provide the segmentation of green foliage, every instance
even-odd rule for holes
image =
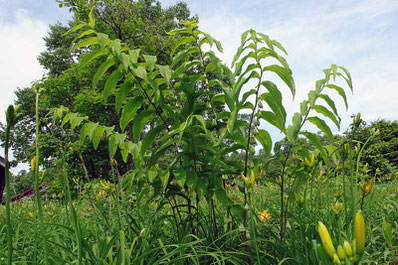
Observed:
[[[53,124],[47,115],[50,109],[61,105],[90,118],[90,120],[104,125],[120,127],[117,111],[102,100],[102,89],[96,89],[92,89],[92,78],[98,67],[107,60],[101,50],[97,53],[88,46],[93,40],[90,36],[94,31],[90,27],[76,26],[83,20],[88,20],[90,8],[94,6],[91,18],[96,29],[100,29],[104,38],[117,38],[128,43],[130,47],[143,50],[148,54],[157,56],[157,63],[169,62],[171,49],[178,40],[165,32],[180,26],[180,21],[190,19],[190,13],[186,4],[181,3],[165,8],[153,1],[83,1],[59,1],[64,7],[69,7],[74,16],[68,25],[57,24],[50,26],[49,34],[45,38],[46,49],[38,58],[41,65],[48,70],[48,74],[39,82],[44,89],[41,93],[41,103],[39,107],[40,125],[40,133],[44,136],[40,139],[41,151],[40,163],[48,167],[60,159],[57,150],[57,146],[60,141],[65,143],[77,141],[76,135],[67,130],[61,130]],[[16,94],[16,104],[21,105],[22,119],[11,132],[14,139],[11,144],[15,161],[11,161],[11,165],[18,163],[30,161],[34,151],[33,142],[35,133],[34,122],[34,104],[35,96],[30,87],[17,89]],[[83,142],[82,155],[90,178],[96,178],[109,174],[108,152],[105,145],[100,146],[96,149]],[[78,177],[85,174],[82,168],[82,162],[77,153],[67,150],[66,158],[71,167],[70,172],[71,176]],[[131,163],[126,166],[120,166],[119,170],[125,172],[132,168]],[[75,43],[85,40],[80,48],[72,49]],[[111,88],[113,84],[109,81],[106,87]],[[100,38],[100,44],[107,40]],[[6,128],[2,126],[3,134]],[[120,157],[116,158],[121,161]]]
[[[67,31],[66,36],[74,35],[72,52],[76,52],[79,63],[68,67],[61,76],[52,75],[42,83],[49,95],[65,94],[63,99],[44,96],[44,107],[38,107],[38,90],[36,97],[36,156],[39,156],[39,138],[43,142],[40,151],[57,149],[47,157],[61,162],[63,178],[53,178],[60,192],[52,198],[65,205],[64,210],[54,201],[57,213],[53,220],[54,230],[45,225],[38,192],[36,198],[40,224],[40,236],[36,234],[33,251],[28,251],[29,259],[37,261],[41,256],[41,238],[48,235],[55,249],[49,252],[44,239],[46,262],[89,264],[226,264],[268,263],[307,264],[325,264],[329,262],[319,243],[315,226],[319,219],[334,226],[332,239],[340,241],[353,235],[340,236],[352,223],[358,208],[371,215],[367,202],[373,200],[373,182],[357,184],[366,179],[367,173],[361,162],[366,149],[377,136],[376,130],[360,144],[354,137],[359,128],[359,118],[355,118],[350,138],[335,139],[329,126],[330,121],[339,129],[341,118],[328,91],[335,90],[347,106],[346,91],[336,83],[343,81],[352,92],[352,78],[345,68],[332,64],[300,105],[300,112],[294,113],[290,123],[282,98],[282,91],[269,77],[279,80],[295,96],[296,86],[285,56],[287,52],[280,43],[261,33],[251,30],[244,32],[230,68],[224,65],[213,50],[223,51],[221,43],[208,34],[199,30],[197,20],[178,22],[179,28],[157,35],[155,26],[177,23],[172,19],[183,14],[183,3],[165,11],[153,1],[60,1],[60,5],[67,5],[76,15],[75,26]],[[152,16],[157,18],[143,48],[132,45],[128,36],[137,29],[129,27],[152,21]],[[377,249],[385,251],[384,261],[393,256],[392,227],[383,218],[382,233],[390,248],[386,249],[375,243]],[[167,52],[156,54],[150,49],[154,35],[164,37],[172,42]],[[258,128],[261,123],[278,128],[286,137],[274,144],[268,131]],[[88,180],[93,171],[110,181],[96,181],[85,183],[69,174],[76,170]],[[324,133],[322,137],[303,129],[308,121]],[[35,162],[35,186],[37,191],[40,160]],[[126,21],[128,9],[142,12]],[[365,247],[365,239],[361,232],[360,253]],[[258,142],[262,148],[259,156],[254,150]],[[50,108],[58,103],[69,100],[69,104]],[[75,188],[78,201],[73,201],[72,192]],[[364,261],[371,257],[365,250]],[[83,90],[73,84],[84,84]],[[386,189],[396,190],[396,184]],[[47,114],[40,122],[39,115]],[[26,240],[28,247],[33,241]],[[7,222],[8,232],[12,226]]]
[[[362,122],[361,126],[354,132],[350,131],[346,132],[347,137],[351,137],[363,143],[370,137],[374,131],[378,130],[378,134],[374,137],[371,140],[368,144],[368,148],[364,151],[362,156],[363,164],[368,164],[369,175],[376,175],[377,178],[383,180],[390,180],[393,178],[398,167],[398,141],[397,143],[398,135],[398,122],[396,121],[377,120],[368,125],[366,123]]]

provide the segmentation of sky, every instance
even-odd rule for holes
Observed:
[[[281,84],[281,89],[284,93],[283,101],[290,116],[299,109],[299,104],[306,96],[309,90],[314,88],[315,81],[323,77],[322,70],[333,64],[342,65],[350,71],[353,80],[354,94],[348,94],[348,112],[344,107],[343,102],[337,95],[330,93],[337,103],[342,121],[340,133],[346,130],[351,120],[351,115],[361,112],[363,118],[367,123],[382,118],[390,120],[398,120],[398,0],[370,0],[306,1],[286,0],[282,1],[252,0],[244,1],[232,0],[226,1],[210,0],[187,0],[192,15],[198,15],[200,29],[210,34],[223,43],[224,53],[219,56],[229,66],[240,42],[240,34],[249,28],[268,35],[282,44],[289,54],[286,58],[292,70],[296,85],[297,93],[294,101],[286,87]],[[45,48],[43,38],[47,35],[49,25],[58,22],[65,24],[71,17],[66,8],[59,8],[55,0],[0,0],[0,109],[5,110],[7,106],[15,100],[14,91],[17,87],[24,87],[41,78],[44,72],[37,61],[37,57]],[[261,127],[269,130],[275,140],[281,137],[276,131],[263,123]],[[166,7],[174,4],[176,0],[162,0],[162,5]],[[5,118],[4,111],[0,111],[0,121],[4,122]],[[338,129],[329,124],[334,132],[338,134]]]

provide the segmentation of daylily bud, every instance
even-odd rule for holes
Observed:
[[[254,187],[255,183],[255,176],[253,171],[251,171],[251,176],[250,183],[251,181],[251,186]]]
[[[31,212],[27,212],[27,214],[30,219],[34,219],[34,217],[32,213]]]
[[[356,215],[354,221],[354,236],[356,244],[356,248],[355,253],[356,254],[359,256],[361,256],[364,250],[365,246],[365,224],[364,217],[361,210],[359,210]]]
[[[348,143],[347,142],[344,146],[345,153],[347,153],[348,154],[350,150],[350,144]]]
[[[248,178],[242,173],[241,172],[241,177],[245,183],[247,187],[248,186],[250,185],[250,182],[249,178]]]
[[[323,223],[319,221],[318,224],[318,232],[320,236],[322,243],[324,249],[329,258],[333,260],[336,253],[335,249],[333,244],[329,233],[326,227]]]
[[[6,111],[6,119],[8,124],[11,125],[14,123],[15,114],[15,110],[13,105],[9,105],[9,106]]]
[[[359,112],[354,119],[354,122],[356,126],[359,126],[361,119],[361,115]]]
[[[366,196],[371,192],[374,182],[372,178],[369,182],[369,184],[366,188],[365,193],[366,195],[364,196]]]
[[[333,263],[336,264],[341,264],[340,260],[337,254],[334,254],[333,257]]]
[[[310,162],[307,158],[306,156],[305,158],[305,164],[309,167],[313,167],[315,163],[315,158],[314,154],[311,155],[311,159]]]
[[[355,148],[355,152],[358,154],[361,148],[361,144],[358,142]]]
[[[341,245],[340,244],[337,248],[337,254],[340,260],[343,261],[344,261],[346,257],[346,253]]]
[[[44,179],[44,178],[46,174],[46,169],[44,169],[41,174],[40,182],[41,181]]]
[[[352,249],[350,244],[346,239],[343,244],[343,247],[345,252],[348,257],[351,257],[353,253],[352,254]]]
[[[31,161],[30,164],[31,162],[31,171],[34,172],[36,168],[37,159],[36,156],[34,156]]]

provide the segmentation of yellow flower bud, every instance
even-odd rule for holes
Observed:
[[[31,171],[34,172],[36,168],[37,160],[36,156],[34,156],[31,161],[30,164],[31,162]]]
[[[372,178],[369,182],[369,184],[366,188],[365,192],[365,196],[366,196],[371,192],[374,182]]]
[[[253,171],[251,171],[251,177],[250,182],[252,187],[254,187],[255,183],[255,176]]]
[[[31,212],[27,212],[27,214],[30,219],[34,219],[34,217],[32,213]]]
[[[340,260],[337,254],[334,254],[333,257],[333,263],[336,264],[341,264]]]
[[[354,245],[355,251],[354,253],[360,256],[363,252],[365,247],[365,224],[364,217],[361,210],[359,210],[356,214],[354,221],[354,236],[356,245]]]
[[[347,144],[344,144],[344,149],[345,153],[347,153],[348,155],[350,148],[350,147],[349,143],[345,143]]]
[[[337,248],[337,254],[340,260],[343,261],[344,261],[346,257],[346,253],[342,246],[340,244]]]
[[[336,253],[335,249],[333,244],[329,233],[326,227],[323,223],[319,221],[318,224],[318,232],[320,236],[322,243],[324,249],[329,258],[333,260]]]
[[[355,152],[358,154],[361,148],[361,143],[360,145],[359,141],[355,147]]]
[[[241,177],[245,183],[248,188],[250,186],[250,182],[249,178],[248,178],[242,173],[241,172]]]
[[[46,169],[44,169],[41,174],[40,181],[44,181],[43,180],[46,174]]]
[[[351,257],[353,253],[352,250],[350,243],[346,240],[345,240],[343,244],[343,247],[345,252],[348,257]]]
[[[309,167],[313,167],[315,163],[315,158],[314,154],[312,154],[310,160],[305,157],[305,164]]]

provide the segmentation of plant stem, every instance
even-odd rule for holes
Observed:
[[[36,105],[35,103],[36,109],[36,138],[35,142],[36,150],[36,154],[35,175],[34,183],[35,193],[35,197],[37,206],[40,225],[40,233],[43,241],[44,247],[44,251],[45,265],[49,264],[48,257],[48,247],[47,238],[45,234],[44,224],[43,217],[40,194],[39,185],[39,159],[40,155],[39,150],[39,125],[40,127],[39,118],[39,91],[36,91]]]
[[[6,200],[6,222],[7,230],[8,252],[8,265],[12,265],[12,255],[13,251],[12,244],[12,231],[10,213],[10,183],[8,154],[9,148],[10,125],[11,124],[7,124],[5,138],[5,178]]]
[[[62,162],[64,174],[64,185],[66,186],[67,196],[69,202],[69,206],[72,216],[72,223],[74,227],[75,233],[76,238],[78,246],[78,264],[81,265],[83,264],[82,261],[83,250],[82,241],[79,224],[76,212],[73,205],[70,189],[67,170],[66,167],[65,156],[65,152],[66,151],[62,150]]]

